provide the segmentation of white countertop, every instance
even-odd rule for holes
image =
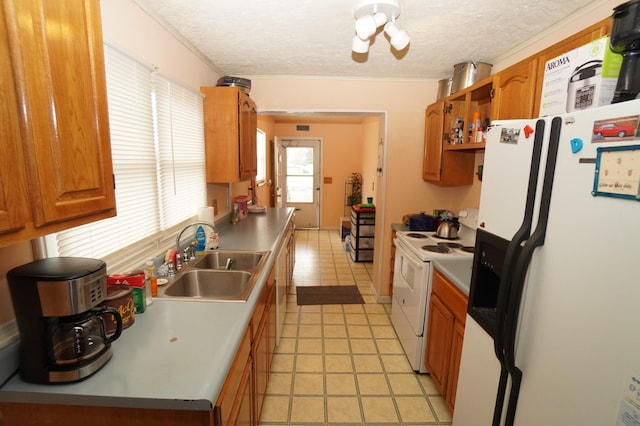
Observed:
[[[471,277],[472,273],[473,257],[467,258],[450,258],[433,260],[433,265],[455,284],[465,295],[469,296]]]
[[[145,408],[197,410],[210,410],[216,401],[268,274],[275,261],[276,250],[285,231],[292,209],[267,209],[266,214],[252,214],[238,224],[217,226],[221,239],[220,249],[236,249],[272,251],[247,302],[221,302],[155,299],[145,313],[136,315],[134,325],[123,331],[121,337],[112,343],[113,357],[98,372],[81,382],[55,385],[39,385],[23,382],[17,373],[0,389],[0,401]]]

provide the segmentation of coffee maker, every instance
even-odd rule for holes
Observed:
[[[102,260],[76,257],[57,257],[41,259],[15,268],[6,273],[20,336],[20,375],[23,380],[35,383],[58,383],[79,381],[93,374],[112,357],[111,343],[120,336],[122,329],[122,320],[118,311],[112,308],[98,306],[106,296],[106,265]],[[116,329],[112,334],[106,335],[105,316],[112,316],[116,322]]]
[[[610,39],[610,43],[612,51],[622,54],[623,60],[618,79],[612,103],[616,103],[638,98],[640,91],[640,0],[631,0],[614,8],[612,29]]]

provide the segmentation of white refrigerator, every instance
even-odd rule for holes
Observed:
[[[584,425],[605,426],[640,425],[640,142],[638,132],[640,101],[636,100],[539,120],[517,120],[496,122],[489,132],[486,146],[474,265],[453,422],[455,426],[513,425],[522,426]]]

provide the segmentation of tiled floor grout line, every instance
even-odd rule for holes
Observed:
[[[287,398],[286,421],[281,417],[276,421],[265,421],[262,426],[289,425],[338,425],[342,426],[359,425],[451,425],[439,420],[438,411],[431,398],[441,398],[433,388],[430,378],[416,377],[415,382],[406,377],[411,377],[397,359],[404,357],[394,332],[391,337],[384,327],[391,327],[389,306],[373,304],[370,290],[371,274],[370,265],[352,262],[336,231],[316,231],[298,230],[296,234],[297,254],[293,281],[312,277],[307,285],[356,285],[360,288],[366,303],[362,305],[342,305],[296,306],[294,294],[287,303],[287,331],[283,337],[287,339],[281,356],[289,356],[292,361],[292,372],[274,371],[285,376],[290,373],[288,395],[281,389],[273,393],[273,397]],[[316,422],[311,421],[293,422],[296,399],[310,403],[322,399],[322,421]],[[396,422],[380,420],[373,422],[368,421],[365,400],[371,406],[372,402],[389,403],[397,418]],[[407,410],[407,401],[423,400],[434,420],[425,422],[404,421],[403,416],[413,416]],[[332,422],[337,414],[344,420],[350,418],[348,412],[332,411],[332,405],[341,400],[339,407],[343,409],[352,403],[350,410],[359,410],[359,420],[355,422]],[[317,375],[321,376],[322,395],[317,394],[312,388],[296,390],[296,386],[310,386],[308,380],[318,380]],[[362,387],[364,378],[369,378],[368,386],[376,382],[383,386],[379,393]],[[351,371],[341,371],[339,365],[341,357],[349,359]],[[336,385],[344,374],[345,382],[353,380],[352,390]],[[413,385],[404,391],[398,387],[408,379]],[[321,359],[319,365],[303,365],[303,361],[316,362],[318,354]],[[367,360],[376,359],[380,366],[371,366]],[[320,340],[319,349],[315,348],[316,340]],[[362,332],[365,325],[369,336]],[[303,336],[303,331],[308,332],[311,336]],[[346,278],[346,267],[350,269]],[[267,397],[271,394],[268,388]]]

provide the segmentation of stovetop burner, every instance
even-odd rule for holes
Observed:
[[[473,246],[465,246],[460,249],[463,251],[469,253],[474,253],[475,249],[475,247]]]
[[[407,233],[406,235],[411,238],[423,239],[428,238],[428,236],[424,234],[414,233]]]
[[[447,253],[451,253],[454,251],[450,248],[445,246],[439,245],[424,245],[426,246],[422,246],[422,249],[426,251],[440,253],[446,254]]]
[[[433,234],[432,237],[436,239],[446,240],[451,241],[458,240],[461,238],[459,237],[451,238],[447,238],[439,236],[435,234]]]
[[[459,243],[451,242],[438,242],[437,245],[440,246],[447,247],[453,249],[459,249],[463,248],[463,245]]]

